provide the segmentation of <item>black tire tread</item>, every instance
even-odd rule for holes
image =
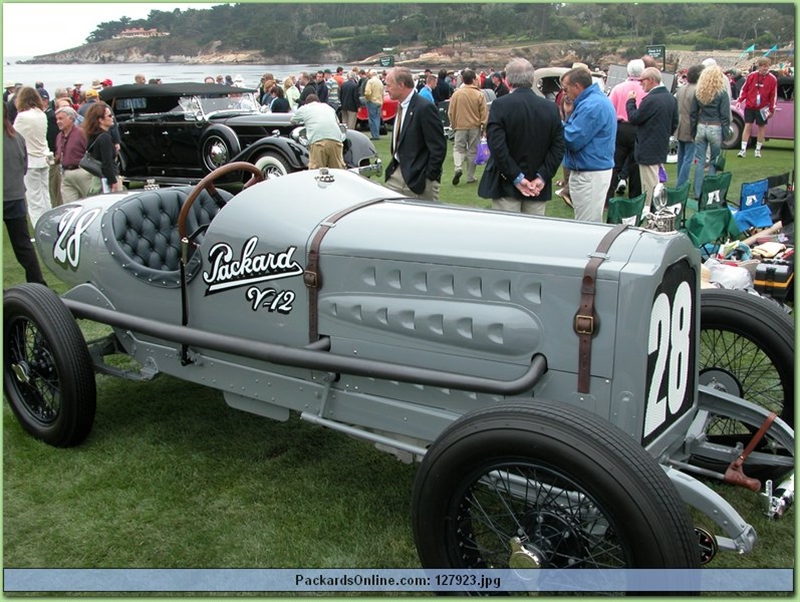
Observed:
[[[583,441],[593,441],[618,456],[629,467],[644,486],[650,488],[656,495],[650,497],[657,507],[658,516],[667,517],[669,525],[673,527],[673,537],[668,539],[675,544],[680,558],[689,560],[690,568],[699,566],[699,554],[691,521],[685,505],[661,467],[632,437],[614,425],[588,412],[572,406],[533,401],[511,401],[481,409],[463,416],[444,430],[423,460],[416,479],[412,496],[412,516],[415,540],[419,535],[419,513],[423,503],[421,495],[427,470],[455,442],[475,432],[489,428],[490,422],[506,421],[507,428],[524,429],[527,422],[534,423],[549,422],[560,425],[577,434]]]
[[[45,286],[37,284],[22,284],[4,292],[4,324],[11,317],[22,314],[33,320],[45,335],[52,350],[59,373],[62,389],[68,388],[69,392],[61,402],[69,408],[61,407],[68,422],[47,437],[46,442],[57,447],[69,447],[77,445],[85,440],[92,428],[96,409],[96,386],[91,358],[82,333],[74,318],[55,292]],[[24,411],[16,407],[6,386],[6,396],[12,409],[25,429],[33,435],[39,435],[26,424]],[[49,331],[42,326],[46,319]],[[6,373],[3,380],[14,377]]]

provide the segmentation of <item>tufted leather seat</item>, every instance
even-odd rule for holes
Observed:
[[[127,197],[109,209],[103,223],[104,235],[108,248],[124,269],[132,271],[136,276],[154,284],[172,286],[179,284],[180,252],[180,241],[177,224],[181,208],[191,192],[192,187],[176,187],[144,192]],[[186,231],[190,235],[203,226],[207,226],[232,195],[219,189],[215,199],[204,189],[194,203],[187,218]],[[200,234],[195,241],[199,245],[204,235]],[[199,259],[190,263],[199,265]]]

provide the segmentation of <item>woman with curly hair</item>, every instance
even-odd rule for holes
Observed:
[[[87,139],[87,153],[102,163],[102,178],[94,178],[90,194],[113,192],[118,191],[117,176],[117,170],[115,162],[115,146],[109,130],[114,124],[112,110],[105,102],[99,101],[92,104],[86,113],[82,126]]]
[[[38,220],[45,212],[51,209],[51,201],[49,191],[49,161],[53,160],[47,141],[47,118],[43,110],[43,102],[38,92],[32,87],[27,86],[21,88],[15,96],[14,101],[17,111],[13,124],[14,128],[24,139],[27,153],[27,169],[24,180],[27,191],[26,196],[31,224],[35,227]]]
[[[699,76],[690,114],[692,132],[695,142],[695,159],[694,192],[695,198],[699,198],[701,193],[707,148],[710,148],[710,160],[709,175],[716,174],[715,162],[721,151],[723,141],[730,126],[730,101],[727,80],[721,68],[715,65],[704,68]]]

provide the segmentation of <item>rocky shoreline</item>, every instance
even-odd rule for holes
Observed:
[[[597,55],[596,43],[571,41],[567,42],[550,42],[520,46],[492,46],[468,45],[430,49],[422,47],[406,48],[392,53],[396,65],[417,69],[460,68],[465,65],[480,69],[501,69],[510,58],[520,56],[528,59],[536,66],[569,66],[577,60],[606,70],[610,64],[624,64],[628,61],[620,54]],[[144,50],[142,45],[131,40],[108,40],[58,52],[35,57],[24,64],[65,64],[164,63],[198,65],[230,65],[291,64],[301,62],[290,56],[267,56],[256,50],[229,52],[219,51],[221,42],[217,41],[193,55],[179,54],[156,54]],[[722,67],[748,69],[754,59],[747,57],[741,59],[739,51],[671,51],[667,49],[667,71],[683,69],[699,62],[712,55]],[[380,53],[358,60],[347,60],[334,51],[323,56],[319,63],[364,66],[379,66],[381,58],[389,53]]]

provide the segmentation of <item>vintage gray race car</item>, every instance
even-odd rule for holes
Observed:
[[[700,356],[701,312],[698,253],[687,237],[629,227],[540,218],[411,200],[347,171],[307,171],[250,185],[235,196],[215,188],[212,182],[239,168],[261,178],[260,170],[243,162],[218,169],[197,185],[89,198],[51,210],[37,222],[35,237],[45,265],[72,288],[61,297],[41,285],[20,285],[4,292],[4,393],[24,430],[54,446],[83,443],[92,428],[96,399],[94,372],[143,381],[163,373],[219,389],[231,407],[281,421],[295,411],[305,420],[361,438],[405,460],[420,462],[412,495],[413,531],[422,566],[442,568],[533,568],[696,567],[721,549],[747,553],[757,541],[755,529],[726,500],[695,476],[700,474],[759,490],[763,484],[747,473],[756,468],[772,487],[764,500],[772,517],[784,515],[793,500],[793,477],[777,485],[794,468],[793,428],[767,408],[749,401],[736,368],[724,360],[713,366]],[[88,346],[74,318],[109,324],[113,334]],[[779,371],[773,387],[793,392],[792,365],[772,358]],[[722,418],[739,425],[738,435],[715,441],[712,425]],[[715,532],[693,525],[686,506],[697,508],[716,524]],[[122,352],[137,361],[138,370],[123,369],[103,359]],[[718,305],[712,327],[732,336],[738,326],[727,328]]]

